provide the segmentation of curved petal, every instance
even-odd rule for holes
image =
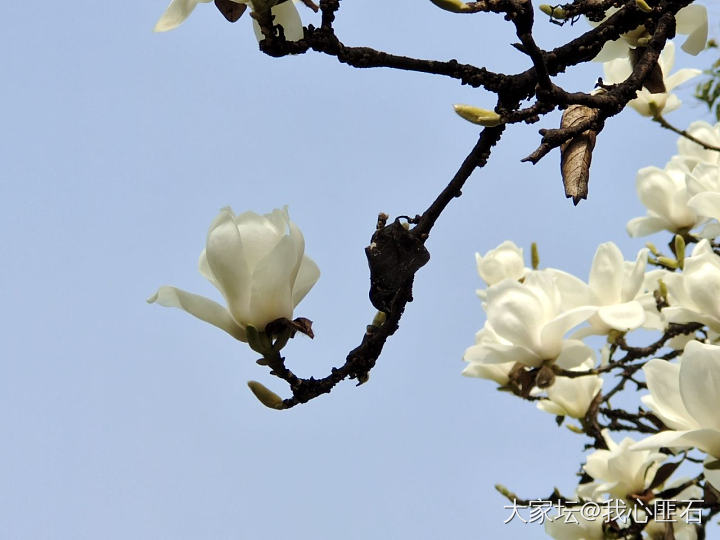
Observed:
[[[672,90],[681,84],[701,74],[702,72],[701,70],[693,68],[685,68],[679,70],[670,76],[665,78],[665,85],[668,91]]]
[[[147,303],[157,303],[163,306],[179,308],[202,320],[222,329],[240,341],[246,341],[245,330],[236,323],[228,311],[222,306],[210,299],[169,286],[163,286],[153,295],[147,299]]]
[[[656,216],[648,216],[646,217],[639,217],[631,219],[626,226],[626,230],[631,237],[638,237],[647,236],[663,230],[670,230],[671,224],[666,220]]]
[[[563,369],[570,369],[582,367],[584,369],[589,369],[594,365],[595,355],[593,350],[580,340],[573,339],[563,340],[562,349],[555,362],[557,366]]]
[[[613,242],[608,242],[601,244],[597,249],[592,264],[589,279],[589,284],[591,288],[600,301],[600,305],[607,305],[620,301],[622,291],[624,258],[618,247]]]
[[[248,323],[259,329],[263,329],[267,324],[278,318],[292,319],[293,307],[292,286],[296,276],[292,275],[295,267],[297,256],[295,245],[289,236],[285,236],[274,248],[257,266],[254,270],[251,283],[250,316]]]
[[[720,193],[712,192],[703,192],[695,195],[688,200],[688,206],[694,210],[700,216],[712,218],[720,220]]]
[[[157,22],[154,28],[154,32],[163,32],[171,30],[175,28],[185,21],[199,2],[209,2],[212,0],[173,0]]]
[[[687,34],[688,37],[681,47],[685,52],[692,55],[696,55],[704,49],[706,45],[708,34],[708,27],[707,12],[704,6],[697,4],[693,4],[678,11],[676,16],[677,32],[683,34]]]
[[[220,213],[211,226],[207,238],[206,256],[208,265],[217,282],[218,287],[225,298],[230,312],[237,322],[247,324],[250,319],[249,305],[250,301],[250,270],[244,248],[244,244],[234,220],[234,216],[230,208],[225,208]]]
[[[644,396],[642,400],[647,405],[670,427],[676,429],[693,429],[699,427],[697,423],[689,414],[682,400],[679,379],[680,367],[676,364],[672,364],[663,360],[651,359],[643,368],[651,396]]]
[[[597,313],[602,322],[614,329],[622,331],[628,331],[639,327],[644,324],[646,317],[645,311],[642,305],[636,301],[632,301],[625,303],[600,307]]]
[[[684,404],[689,414],[704,428],[710,428],[720,431],[720,417],[718,409],[720,402],[720,347],[712,345],[703,344],[697,341],[690,341],[684,351],[679,376],[680,393]]]
[[[542,271],[551,275],[559,290],[562,300],[560,310],[567,310],[582,306],[592,305],[595,301],[593,293],[590,287],[580,279],[573,275],[563,271],[552,268],[549,268]]]
[[[593,315],[596,311],[598,307],[590,306],[585,306],[572,309],[562,313],[544,326],[541,333],[541,340],[543,351],[549,357],[553,357],[559,354],[564,335],[572,328],[583,322]]]
[[[639,450],[666,447],[673,449],[678,449],[694,447],[705,452],[715,455],[714,453],[720,454],[720,431],[709,429],[696,429],[698,430],[678,431],[664,431],[640,441],[631,447],[632,450]]]
[[[300,302],[314,285],[320,277],[320,271],[316,263],[304,254],[292,291],[293,306],[297,306]]]
[[[616,40],[606,42],[600,52],[591,60],[597,62],[606,62],[627,56],[629,48],[627,42],[623,39],[620,38]]]

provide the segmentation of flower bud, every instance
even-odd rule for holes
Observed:
[[[283,409],[284,407],[282,398],[257,381],[248,381],[248,386],[258,400],[264,405],[269,408],[279,410]]]
[[[533,269],[533,270],[537,270],[539,266],[540,259],[539,258],[539,253],[537,243],[533,242],[531,245],[531,265]]]
[[[453,106],[456,113],[464,119],[472,123],[484,126],[485,127],[494,127],[503,124],[501,116],[496,112],[469,105],[457,104]]]
[[[470,12],[470,7],[465,3],[459,0],[429,0],[434,4],[444,10],[456,13]]]
[[[685,253],[686,246],[684,238],[680,235],[675,235],[674,240],[674,249],[676,256],[677,260],[677,264],[680,269],[683,269],[684,265]]]
[[[647,4],[645,0],[635,0],[636,7],[642,11],[648,13],[652,12],[652,8]]]
[[[546,4],[542,4],[538,6],[540,10],[547,15],[555,19],[560,19],[562,20],[567,18],[567,14],[565,10],[558,6],[554,7],[550,5]]]

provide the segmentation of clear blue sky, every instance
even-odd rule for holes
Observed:
[[[635,171],[645,165],[663,166],[674,151],[676,138],[630,111],[608,123],[595,148],[589,198],[576,208],[563,196],[557,152],[534,167],[520,162],[538,143],[537,128],[557,126],[557,114],[537,125],[512,127],[488,166],[477,174],[439,222],[428,244],[433,260],[417,276],[414,300],[366,386],[342,384],[330,395],[284,413],[263,408],[248,391],[245,381],[256,378],[286,396],[286,388],[254,363],[255,354],[217,329],[180,312],[146,304],[144,299],[163,283],[219,298],[195,267],[209,224],[221,206],[265,212],[285,204],[306,235],[307,252],[321,267],[322,278],[295,313],[314,320],[315,341],[297,339],[286,348],[289,364],[301,374],[323,376],[355,346],[374,313],[367,299],[368,275],[364,253],[378,213],[419,214],[448,180],[476,139],[478,129],[455,116],[450,105],[464,102],[492,108],[492,96],[441,78],[384,70],[353,70],[319,54],[273,60],[260,54],[248,19],[229,25],[210,4],[201,4],[182,27],[165,35],[150,32],[166,0],[107,4],[4,2],[0,7],[2,62],[0,156],[0,226],[4,256],[0,271],[0,539],[257,540],[295,537],[300,540],[544,538],[540,525],[504,525],[506,502],[491,487],[501,481],[523,497],[545,497],[555,485],[572,493],[584,439],[556,427],[553,417],[496,390],[491,382],[461,377],[462,354],[483,322],[473,257],[510,238],[525,248],[538,240],[543,264],[566,269],[585,279],[597,243],[615,239],[629,260],[645,242],[625,236],[626,220],[645,213],[634,193]],[[513,28],[499,16],[460,17],[442,12],[426,1],[343,1],[336,28],[345,43],[372,46],[403,54],[471,62],[508,72],[525,68],[528,60],[509,46]],[[540,44],[547,47],[588,27],[563,28],[541,23]],[[601,72],[599,64],[562,79],[572,89],[587,90]],[[706,113],[687,99],[689,106],[669,116],[682,126]],[[689,60],[679,55],[679,64],[704,68],[713,61],[708,55]],[[319,18],[303,9],[304,22],[319,24]]]

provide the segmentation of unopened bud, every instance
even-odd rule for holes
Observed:
[[[501,116],[495,112],[470,105],[457,104],[453,106],[456,113],[464,119],[472,123],[484,126],[485,127],[494,127],[503,124]]]
[[[678,261],[667,257],[662,256],[657,258],[657,262],[661,265],[665,266],[665,267],[674,269],[678,268]]]
[[[456,13],[470,12],[470,7],[465,3],[459,0],[429,0],[434,4],[444,10]]]
[[[676,256],[677,260],[677,264],[680,269],[683,269],[684,265],[684,262],[686,246],[684,238],[680,235],[675,235],[674,240],[674,249]]]
[[[284,409],[282,398],[257,381],[249,381],[247,384],[250,389],[256,397],[261,403],[269,408],[279,410]]]
[[[651,242],[647,242],[645,245],[650,251],[656,257],[660,255],[660,252],[658,251],[656,246],[652,243]]]
[[[537,270],[539,266],[540,259],[539,258],[539,253],[537,243],[533,242],[531,245],[531,265],[533,269],[533,270]]]
[[[635,0],[636,7],[642,11],[648,13],[652,11],[652,8],[647,4],[645,0]]]
[[[550,5],[546,4],[542,4],[538,6],[540,10],[547,15],[555,19],[567,19],[567,12],[562,8],[558,6],[554,7]]]

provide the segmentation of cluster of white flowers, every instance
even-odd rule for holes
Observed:
[[[675,234],[673,257],[662,256],[653,245],[640,250],[634,260],[626,261],[616,245],[609,242],[598,246],[587,282],[560,270],[527,267],[522,249],[508,241],[483,255],[476,254],[477,272],[488,287],[477,291],[488,319],[465,354],[464,375],[489,379],[525,398],[536,400],[538,408],[551,414],[579,419],[582,427],[574,431],[586,430],[592,403],[610,404],[603,392],[603,378],[616,365],[608,351],[624,333],[638,329],[664,332],[674,324],[698,323],[703,328],[670,339],[642,367],[649,394],[641,396],[643,408],[661,421],[665,428],[639,441],[627,437],[617,444],[606,429],[602,432],[606,448],[588,455],[583,470],[592,480],[579,486],[575,495],[581,501],[606,501],[610,498],[630,501],[651,501],[660,492],[684,481],[655,477],[662,464],[675,452],[695,450],[704,456],[704,478],[714,489],[720,489],[720,247],[713,240],[720,230],[720,152],[711,151],[683,137],[678,144],[679,152],[664,169],[649,167],[638,172],[637,195],[649,211],[647,216],[631,220],[627,230],[633,237],[665,230]],[[546,532],[555,538],[604,538],[603,519],[567,523],[557,519],[546,523]],[[687,130],[693,137],[713,145],[720,143],[720,127],[697,121]],[[673,525],[674,538],[697,539],[696,526],[678,519]],[[666,524],[656,522],[649,515],[643,533],[646,538],[664,538]],[[592,335],[606,335],[608,342],[599,357],[582,339]],[[674,497],[682,499],[703,499],[702,490],[695,484]],[[686,256],[686,242],[695,244]]]
[[[681,136],[678,142],[678,154],[672,157],[663,169],[656,167],[647,167],[640,170],[637,176],[636,185],[639,198],[647,210],[647,216],[632,219],[627,226],[628,233],[633,237],[644,236],[663,230],[684,234],[704,224],[703,229],[695,233],[698,237],[715,238],[720,232],[718,221],[720,217],[720,153],[706,148]],[[696,121],[686,130],[690,135],[708,144],[717,146],[720,141],[720,123],[714,127],[703,121]]]

